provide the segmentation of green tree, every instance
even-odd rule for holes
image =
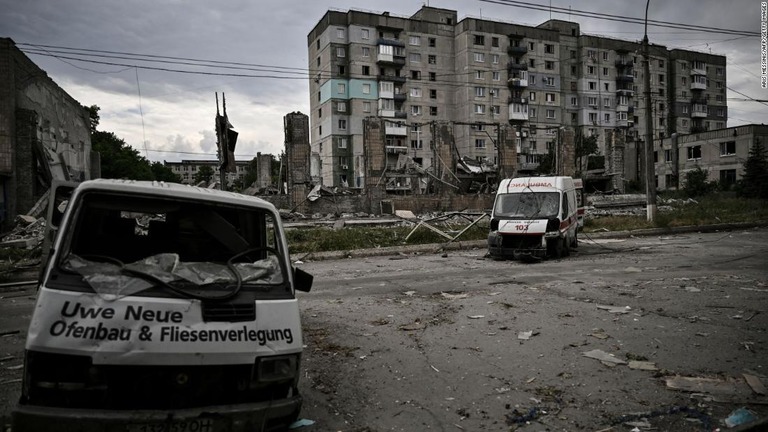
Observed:
[[[140,180],[152,180],[154,177],[148,160],[140,155],[138,151],[127,145],[123,139],[119,138],[112,132],[94,131],[91,135],[91,139],[92,149],[100,154],[101,166],[101,176],[104,178],[110,178]]]
[[[540,175],[551,175],[554,171],[554,157],[552,153],[548,153],[543,155],[542,155],[540,159],[539,164],[535,172]]]
[[[154,180],[167,182],[172,183],[182,183],[182,179],[178,174],[174,173],[172,169],[159,162],[153,162],[151,165],[151,171],[153,175]]]
[[[285,153],[281,152],[277,158],[273,158],[271,166],[271,183],[279,188],[281,188],[280,182],[285,182],[286,180],[285,166],[282,163],[285,157]],[[281,173],[281,169],[284,171]]]
[[[148,160],[140,155],[138,151],[127,145],[124,140],[118,137],[112,132],[101,131],[97,130],[100,122],[99,108],[96,104],[89,107],[82,107],[89,112],[92,151],[100,153],[101,177],[138,180],[153,180],[155,176]]]
[[[242,182],[244,189],[250,187],[257,181],[258,177],[258,167],[257,158],[254,157],[248,164],[246,168],[246,172]]]
[[[193,178],[195,184],[205,181],[207,185],[210,184],[212,179],[215,175],[213,168],[207,165],[204,165],[196,172]]]
[[[759,139],[755,139],[749,153],[748,157],[744,163],[744,175],[737,183],[736,187],[737,195],[741,197],[768,199],[768,158],[766,155],[766,150]]]
[[[100,117],[98,113],[101,108],[96,105],[92,105],[89,107],[82,106],[89,112],[90,122],[90,132],[92,133],[96,132],[98,126],[100,121]]]
[[[575,136],[575,154],[576,172],[580,175],[583,168],[584,167],[583,158],[592,155],[597,155],[599,151],[597,140],[597,135],[593,135],[586,137],[580,132]]]
[[[693,170],[686,172],[686,183],[684,187],[684,191],[689,198],[697,197],[706,195],[712,192],[716,187],[716,182],[708,182],[708,173],[698,166]]]

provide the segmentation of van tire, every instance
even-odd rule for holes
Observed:
[[[565,257],[570,256],[570,245],[567,237],[566,237],[562,239],[562,253],[561,255]]]
[[[574,236],[571,246],[573,249],[577,249],[578,247],[578,232],[577,230],[574,234]]]
[[[547,252],[549,257],[553,259],[558,259],[562,257],[564,252],[564,245],[567,241],[564,239],[556,239],[548,241],[547,246]]]

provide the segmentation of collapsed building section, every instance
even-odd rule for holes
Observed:
[[[10,38],[0,38],[0,232],[10,228],[16,216],[28,212],[48,190],[53,180],[81,181],[92,178],[95,170],[91,166],[98,166],[98,156],[91,153],[90,120],[88,111],[61,88],[42,70],[17,48]]]

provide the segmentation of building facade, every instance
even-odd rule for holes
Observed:
[[[0,38],[0,231],[9,227],[16,215],[26,214],[47,191],[53,180],[82,181],[98,176],[98,156],[91,153],[90,120],[88,111],[54,82],[46,73],[35,64],[9,38]]]
[[[656,184],[659,190],[674,190],[684,187],[687,172],[700,168],[707,173],[708,181],[718,181],[723,188],[728,189],[744,176],[744,164],[752,147],[756,143],[768,150],[768,126],[752,124],[736,127],[719,129],[683,135],[675,134],[662,140],[659,149],[655,152]]]
[[[386,151],[394,162],[403,153],[426,169],[442,162],[433,159],[430,147],[434,142],[429,125],[438,122],[452,122],[457,155],[495,167],[498,163],[498,125],[513,125],[517,143],[517,173],[532,173],[546,154],[556,153],[563,128],[572,128],[581,136],[596,136],[600,155],[616,159],[615,149],[622,149],[621,173],[611,173],[612,165],[591,171],[593,176],[618,176],[626,181],[640,180],[645,132],[645,95],[641,43],[581,34],[578,23],[552,19],[536,27],[475,18],[457,19],[456,11],[425,6],[411,16],[359,11],[328,11],[307,36],[310,78],[310,138],[313,165],[323,185],[362,188],[366,183],[364,166],[365,140],[362,120],[368,116],[386,119]],[[727,127],[725,57],[650,45],[650,68],[654,149],[658,149],[664,137]]]
[[[172,172],[180,176],[182,184],[195,184],[194,177],[200,170],[204,166],[212,169],[214,174],[211,181],[218,181],[220,172],[219,168],[221,164],[218,160],[183,160],[179,162],[173,162],[163,161],[164,166],[170,168]],[[236,172],[226,172],[227,183],[231,184],[236,180],[244,180],[249,165],[249,161],[236,161]]]

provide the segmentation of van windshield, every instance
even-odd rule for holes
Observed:
[[[275,287],[287,287],[281,243],[277,239],[275,217],[270,211],[241,206],[231,206],[202,201],[178,200],[155,197],[90,192],[83,195],[75,214],[76,223],[64,237],[59,268],[66,272],[80,274],[92,289],[102,295],[120,297],[133,294],[154,287],[166,287],[177,294],[200,299],[219,299],[246,286]]]
[[[499,194],[496,199],[494,211],[495,216],[514,218],[553,218],[558,216],[559,210],[560,194],[557,192],[524,192],[522,193]]]

